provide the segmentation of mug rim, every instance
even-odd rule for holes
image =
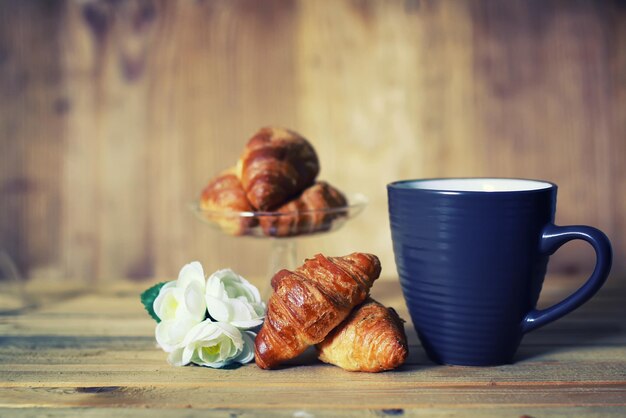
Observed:
[[[554,183],[546,180],[510,177],[436,177],[432,178],[423,178],[399,180],[387,184],[388,190],[405,190],[415,192],[454,195],[464,195],[468,194],[475,195],[493,195],[537,193],[556,190],[558,186]],[[422,188],[406,187],[410,183],[423,183],[433,181],[457,181],[459,180],[497,180],[520,181],[535,183],[543,183],[548,185],[548,187],[535,188],[529,189],[507,190],[463,190],[448,188]]]

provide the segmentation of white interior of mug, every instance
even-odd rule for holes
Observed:
[[[551,188],[552,184],[546,182],[533,180],[519,179],[491,178],[461,178],[457,179],[442,179],[420,180],[404,183],[404,186],[408,188],[428,190],[456,191],[485,192],[504,192],[519,191],[538,190]]]

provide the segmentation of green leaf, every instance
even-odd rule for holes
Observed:
[[[155,314],[153,307],[153,302],[157,297],[161,288],[168,282],[161,282],[149,288],[142,293],[140,297],[143,305],[146,310],[151,317],[158,322],[161,322],[160,318]]]

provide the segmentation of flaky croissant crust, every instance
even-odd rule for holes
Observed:
[[[238,174],[249,201],[255,208],[264,211],[271,210],[285,203],[313,183],[320,169],[317,155],[313,147],[305,138],[294,132],[286,129],[273,127],[266,127],[258,131],[247,143],[237,165]]]
[[[403,322],[394,310],[386,307],[369,297],[363,304],[355,308],[353,312],[320,343],[316,347],[319,353],[320,360],[340,367],[349,371],[379,372],[394,369],[404,363],[408,354],[408,346]]]
[[[272,279],[273,293],[269,301],[265,322],[255,341],[255,360],[258,366],[265,369],[275,367],[285,360],[293,358],[302,353],[307,347],[321,342],[329,332],[345,319],[353,308],[365,300],[374,280],[378,278],[381,269],[379,259],[374,255],[362,253],[355,253],[342,257],[326,257],[320,254],[311,259],[307,259],[303,265],[294,271],[281,270]]]
[[[285,215],[273,216],[264,216],[260,218],[261,227],[266,235],[284,237],[317,232],[327,230],[331,227],[333,220],[347,214],[339,212],[326,212],[327,209],[343,207],[347,205],[347,201],[345,197],[340,191],[323,180],[318,182],[304,190],[301,195],[276,209],[275,211]]]
[[[248,201],[240,181],[236,174],[236,170],[234,167],[224,171],[210,181],[202,191],[199,204],[201,209],[205,211],[204,214],[208,219],[218,224],[224,231],[233,235],[242,235],[249,228],[255,225],[256,219],[240,217],[233,212],[251,211],[252,207]]]

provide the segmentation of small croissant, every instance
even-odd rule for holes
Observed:
[[[305,351],[307,347],[319,343],[338,325],[347,317],[353,308],[365,300],[373,283],[379,276],[381,269],[380,262],[375,255],[363,253],[353,253],[343,257],[329,257],[319,254],[310,259],[294,271],[281,270],[271,279],[274,292],[270,298],[265,321],[255,340],[255,361],[260,368],[267,369],[276,367],[282,362],[295,357]]]
[[[319,353],[319,359],[327,363],[333,364],[349,371],[378,372],[394,369],[405,362],[408,352],[408,345],[402,321],[393,308],[387,308],[369,297],[363,304],[355,308],[348,318],[336,328],[320,343],[316,346]]]
[[[265,235],[283,237],[329,230],[334,220],[341,216],[345,216],[346,212],[338,211],[333,209],[344,207],[348,203],[345,197],[340,191],[324,181],[320,181],[303,191],[301,195],[276,209],[280,215],[269,215],[260,217],[260,223]]]
[[[234,167],[221,173],[210,181],[205,187],[201,193],[199,205],[207,219],[220,225],[223,231],[232,235],[243,235],[249,227],[254,226],[256,219],[249,217],[240,217],[237,212],[253,210],[247,199],[241,183],[236,174]]]
[[[249,201],[257,210],[267,211],[282,205],[302,191],[313,183],[320,169],[318,158],[313,146],[304,138],[297,133],[282,128],[266,127],[258,131],[247,143],[237,165],[238,174]]]

